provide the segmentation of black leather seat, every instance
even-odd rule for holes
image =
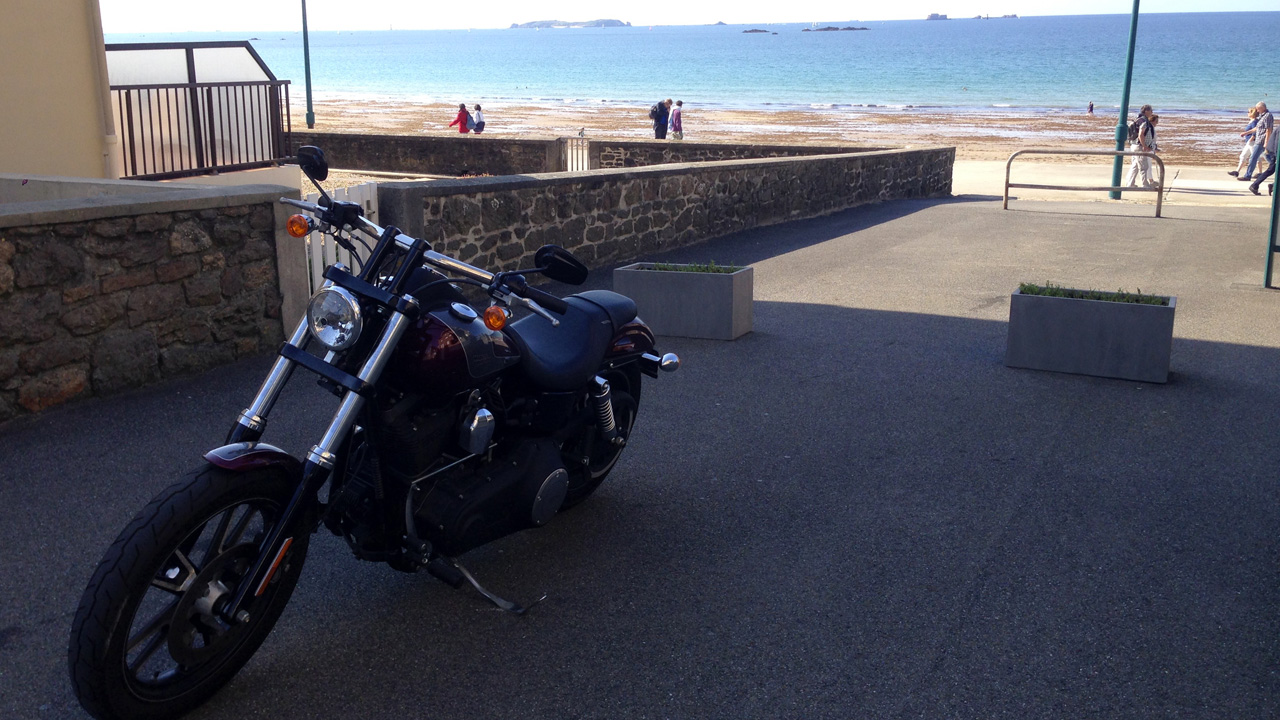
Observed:
[[[631,299],[613,292],[596,290],[585,292],[564,298],[569,307],[564,315],[553,314],[561,324],[557,327],[537,315],[530,315],[508,326],[507,333],[522,354],[521,367],[526,376],[537,385],[551,391],[570,391],[583,387],[598,370],[613,337],[621,327],[636,318],[636,305]]]

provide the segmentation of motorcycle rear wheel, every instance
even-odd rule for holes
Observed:
[[[69,652],[70,678],[79,701],[90,714],[103,720],[173,718],[198,707],[236,674],[268,635],[291,596],[305,560],[310,533],[299,533],[262,595],[245,601],[249,622],[228,624],[210,608],[233,595],[257,554],[259,544],[292,495],[297,481],[278,468],[236,473],[209,464],[162,492],[127,526],[107,552],[86,588],[73,622]]]
[[[569,475],[568,489],[560,510],[566,510],[579,504],[592,494],[601,484],[616,464],[626,446],[609,445],[600,434],[598,427],[594,423],[586,426],[580,434],[562,445],[562,457]],[[616,426],[621,437],[629,438],[637,415],[641,388],[641,378],[638,369],[630,367],[605,376],[611,387],[612,405]]]

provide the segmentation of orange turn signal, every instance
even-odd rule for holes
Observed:
[[[296,214],[289,217],[286,223],[287,232],[292,236],[296,238],[301,238],[306,236],[311,230],[309,221],[307,217],[301,214]]]
[[[491,305],[484,311],[483,316],[484,323],[489,329],[497,331],[505,327],[508,317],[504,308],[498,305]]]

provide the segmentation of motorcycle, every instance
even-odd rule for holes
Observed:
[[[356,203],[336,202],[319,186],[329,172],[322,150],[308,146],[297,153],[302,172],[321,190],[319,204],[283,198],[279,201],[303,210],[286,222],[294,238],[323,231],[358,258],[355,242],[363,245],[368,257],[355,271],[334,263],[247,410],[241,412],[222,446],[207,452],[203,464],[154,498],[127,526],[107,551],[84,592],[72,625],[68,664],[75,694],[95,718],[170,718],[195,709],[235,675],[263,642],[288,602],[303,568],[310,537],[322,527],[345,540],[356,557],[407,572],[425,571],[456,588],[468,585],[499,608],[521,614],[528,609],[487,591],[457,558],[470,550],[516,532],[545,525],[592,494],[615,466],[630,439],[641,395],[641,377],[679,368],[675,354],[656,355],[654,337],[627,296],[596,289],[561,298],[529,286],[526,276],[536,273],[565,284],[582,285],[589,270],[565,249],[548,244],[535,253],[534,269],[493,273],[436,252],[426,242],[371,222]],[[272,406],[297,367],[310,372],[341,401],[325,432],[304,459],[261,441]],[[468,302],[463,287],[479,288],[490,304],[480,309]]]

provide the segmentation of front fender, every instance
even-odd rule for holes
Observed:
[[[301,474],[302,462],[278,447],[261,442],[240,442],[230,444],[211,450],[204,455],[204,459],[215,466],[232,471],[239,472],[271,467],[280,468],[293,475]]]

